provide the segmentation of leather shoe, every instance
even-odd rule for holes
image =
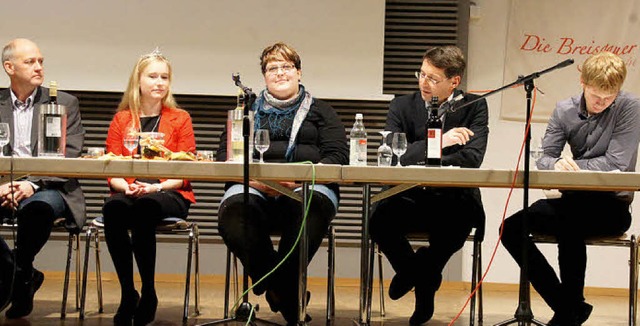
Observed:
[[[424,256],[427,254],[427,247],[420,247],[416,252],[411,259],[412,263],[409,265],[412,267],[407,267],[397,272],[392,279],[389,288],[389,297],[393,300],[397,300],[401,298],[413,289],[416,284],[418,276],[421,272],[420,270],[423,265]]]
[[[393,300],[397,300],[401,298],[413,289],[415,281],[412,273],[406,272],[398,272],[392,279],[389,288],[389,297]]]
[[[42,284],[44,280],[44,273],[34,269],[30,277],[26,277],[20,272],[16,274],[16,281],[15,281],[11,307],[5,313],[6,318],[11,319],[17,319],[29,315],[33,309],[33,299],[35,294]]]
[[[411,325],[422,325],[431,319],[434,313],[435,299],[435,294],[441,285],[442,277],[440,273],[431,277],[427,277],[425,280],[417,281],[415,287],[415,309],[409,321]]]
[[[140,297],[137,291],[134,291],[128,295],[121,298],[120,304],[115,315],[113,319],[114,325],[119,326],[128,326],[132,325],[134,314],[138,305]]]
[[[585,302],[580,302],[573,312],[565,314],[559,312],[555,313],[551,320],[546,324],[549,326],[579,326],[583,324],[589,317],[593,309],[593,306]]]

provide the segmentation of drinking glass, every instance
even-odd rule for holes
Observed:
[[[126,128],[123,143],[124,141],[124,146],[130,153],[133,159],[133,154],[134,150],[138,147],[139,141],[139,133],[137,128],[133,126],[128,126],[130,127]]]
[[[270,144],[270,140],[269,131],[266,129],[258,129],[255,133],[254,145],[256,150],[260,153],[260,159],[259,163],[264,163],[263,156],[264,152],[269,148]]]
[[[542,145],[542,138],[539,138],[535,137],[537,138],[532,138],[530,145],[530,155],[531,163],[534,169],[535,169],[537,160],[543,156],[544,152]]]
[[[391,147],[387,143],[387,137],[392,131],[378,131],[382,136],[381,144],[378,148],[377,152],[378,166],[390,166],[391,164],[393,153]]]
[[[399,132],[397,132],[393,134],[392,146],[393,152],[397,157],[397,162],[396,166],[402,166],[400,162],[401,156],[406,152],[407,148],[407,141],[405,133]]]
[[[7,145],[10,141],[10,131],[9,124],[7,123],[0,123],[0,157],[4,156],[3,150],[5,145]]]

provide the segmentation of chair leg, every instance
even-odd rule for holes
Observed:
[[[634,234],[633,236],[632,234],[630,243],[629,276],[629,325],[634,326],[636,322],[637,293],[638,279],[637,265],[638,263],[638,245]]]
[[[327,300],[326,317],[327,325],[331,323],[335,315],[335,249],[335,231],[332,225],[331,227],[330,225],[328,233],[328,273],[327,280],[328,278],[327,289]]]
[[[61,319],[66,319],[66,308],[68,292],[69,285],[70,269],[71,262],[72,258],[73,242],[73,234],[69,233],[68,243],[67,258],[66,265],[64,283],[63,292],[63,296],[61,308]]]
[[[484,284],[480,283],[477,293],[478,303],[478,325],[483,325],[483,285]],[[482,245],[481,241],[478,245],[478,251],[477,278],[477,282],[481,282],[482,279]]]
[[[475,294],[474,292],[478,282],[478,273],[479,275],[478,261],[479,241],[475,240],[473,242],[472,264],[471,287],[470,291],[473,293],[470,303],[470,326],[473,326],[475,323],[475,314],[476,302],[478,297],[477,292]]]
[[[83,269],[81,291],[81,300],[79,316],[80,320],[84,319],[85,314],[86,294],[86,289],[88,274],[89,257],[90,247],[91,241],[94,234],[94,227],[90,226],[86,231],[85,244],[84,260]]]
[[[186,322],[188,318],[189,303],[190,287],[191,275],[192,259],[193,245],[194,237],[193,230],[192,226],[189,230],[188,254],[187,261],[187,265],[185,285],[184,307],[183,308],[183,322]]]
[[[194,272],[195,276],[195,282],[194,286],[195,294],[195,303],[194,312],[196,316],[200,315],[199,305],[200,293],[200,262],[199,258],[200,254],[199,241],[199,229],[197,225],[194,225],[194,231],[195,249],[194,253],[195,257],[194,256],[195,262],[195,268]]]
[[[382,255],[376,245],[375,253],[374,253],[378,260],[379,282],[379,286],[380,308],[380,314],[383,318],[386,314],[384,295],[385,292],[384,287],[383,266],[382,259]]]
[[[103,304],[103,293],[101,273],[100,247],[100,233],[98,228],[95,228],[94,240],[95,244],[95,260],[96,264],[95,268],[96,274],[96,282],[98,298],[99,308],[99,313],[103,313],[104,309]]]
[[[229,305],[230,297],[229,299],[230,291],[230,286],[231,264],[231,252],[227,247],[226,264],[225,282],[224,289],[224,319],[230,318],[229,317]]]
[[[81,277],[80,252],[80,233],[79,233],[74,236],[75,240],[75,256],[76,278],[75,276],[76,284],[76,311],[80,311],[80,300],[81,292],[80,287]]]

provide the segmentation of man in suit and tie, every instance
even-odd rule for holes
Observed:
[[[16,273],[13,283],[13,292],[10,297],[11,305],[5,316],[10,319],[19,318],[29,315],[33,308],[33,296],[44,280],[44,274],[33,267],[34,258],[47,242],[56,220],[63,218],[65,227],[71,232],[79,232],[85,221],[85,207],[84,196],[78,181],[74,179],[51,177],[27,177],[0,185],[0,219],[15,219],[18,227],[15,242],[16,246],[12,256],[8,255],[14,261]],[[2,65],[10,80],[10,88],[0,91],[0,122],[5,122],[9,124],[12,135],[10,145],[4,147],[4,154],[23,157],[38,156],[39,105],[50,102],[48,89],[41,86],[44,80],[43,57],[37,45],[28,39],[14,39],[4,46],[2,53]],[[57,103],[67,107],[66,145],[65,157],[79,157],[84,141],[84,130],[82,126],[77,98],[63,92],[58,92]],[[0,243],[0,256],[7,257],[7,245]],[[6,295],[8,286],[2,285],[0,289],[0,300]],[[2,275],[7,275],[6,263],[0,265]]]
[[[431,319],[434,311],[434,296],[442,281],[442,270],[452,255],[462,247],[472,228],[477,227],[476,237],[482,237],[485,217],[479,189],[422,187],[416,187],[381,201],[372,213],[370,224],[372,239],[389,260],[396,273],[389,288],[389,296],[396,301],[415,287],[415,310],[410,319],[410,325],[420,325]],[[454,46],[432,47],[425,52],[420,70],[415,73],[419,83],[419,91],[395,98],[390,104],[385,130],[405,133],[408,145],[406,153],[400,157],[402,165],[425,165],[426,122],[432,110],[430,102],[434,96],[438,96],[438,114],[442,116],[442,164],[471,168],[480,168],[486,150],[488,135],[488,110],[486,100],[481,100],[455,111],[445,110],[443,103],[458,98],[458,107],[477,98],[476,95],[466,94],[458,90],[466,65],[461,49]],[[429,247],[419,247],[415,253],[407,238],[408,233],[429,233]]]

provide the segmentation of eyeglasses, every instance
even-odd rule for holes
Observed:
[[[426,79],[432,86],[435,86],[445,80],[438,80],[420,71],[415,71],[415,73],[414,74],[417,79],[420,80]]]
[[[275,75],[281,68],[284,73],[289,73],[295,70],[297,70],[296,69],[295,65],[287,63],[288,64],[284,64],[281,66],[275,66],[267,67],[266,69],[266,73],[270,75]]]

